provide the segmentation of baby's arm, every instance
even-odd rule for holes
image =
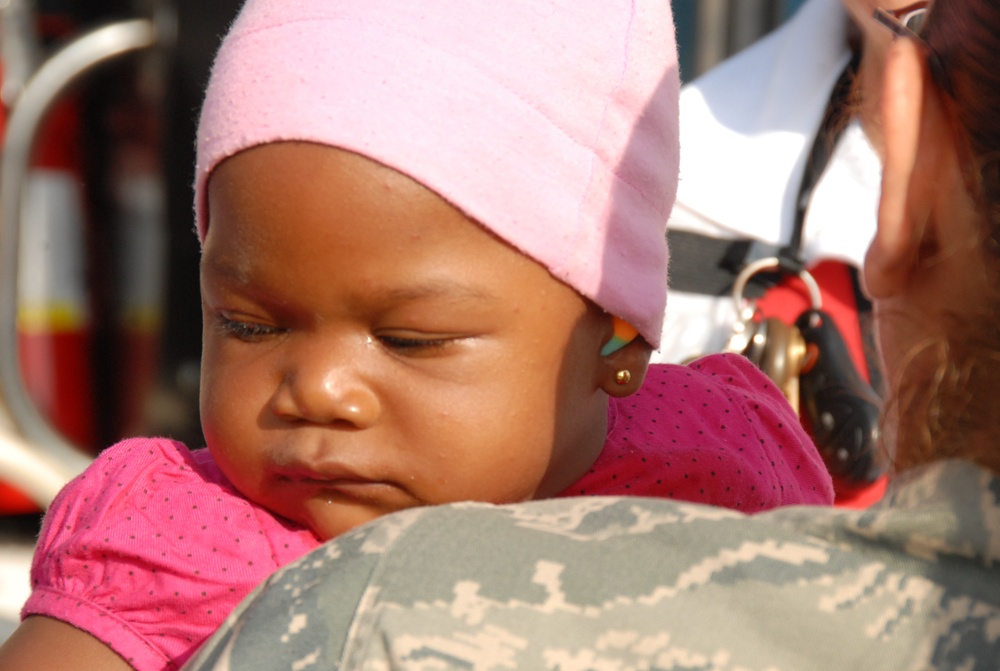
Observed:
[[[176,668],[211,634],[241,599],[278,567],[316,547],[318,541],[308,529],[294,528],[243,498],[224,481],[205,451],[191,452],[178,443],[163,439],[130,439],[104,450],[87,471],[62,491],[47,511],[31,567],[32,593],[21,612],[26,622],[35,621],[27,630],[51,631],[89,642],[89,635],[105,644],[132,667],[149,671]],[[24,639],[30,643],[28,657],[40,638],[34,633]]]
[[[6,671],[36,671],[40,669],[73,669],[79,671],[129,671],[133,668],[106,645],[86,632],[58,620],[42,616],[31,616],[22,623],[0,648],[0,667]]]

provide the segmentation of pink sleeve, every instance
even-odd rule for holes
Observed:
[[[43,615],[58,619],[91,633],[140,670],[177,668],[211,634],[241,599],[275,569],[318,545],[311,532],[287,525],[238,495],[222,478],[213,464],[175,441],[133,438],[106,449],[88,470],[65,487],[46,514],[31,570],[32,591],[21,616]]]

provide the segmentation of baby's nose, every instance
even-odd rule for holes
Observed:
[[[363,369],[361,358],[350,353],[320,346],[305,346],[297,349],[283,374],[272,399],[272,411],[285,421],[319,424],[341,424],[355,428],[367,428],[377,420],[380,412],[380,401]]]

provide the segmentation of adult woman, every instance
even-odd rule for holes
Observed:
[[[821,289],[823,309],[836,324],[860,378],[869,377],[877,390],[881,385],[870,339],[870,305],[860,292],[859,270],[875,228],[880,168],[881,131],[877,116],[882,66],[890,35],[872,24],[873,0],[810,0],[781,28],[684,87],[681,96],[681,179],[669,233],[672,252],[671,297],[660,349],[653,357],[672,362],[723,349],[741,319],[730,295],[735,277],[745,264],[776,255],[809,269]],[[839,504],[863,507],[881,495],[886,459],[872,451],[873,439],[846,450],[817,434],[817,442],[835,478]],[[792,272],[776,288],[774,274],[756,274],[744,295],[763,293],[756,304],[762,314],[792,324],[810,305],[810,296]],[[890,9],[909,7],[915,19],[929,3],[910,0],[886,0],[880,5]],[[865,436],[873,435],[878,399],[872,397]],[[832,367],[851,366],[846,358]]]
[[[890,392],[882,436],[895,442],[899,469],[882,501],[863,511],[799,507],[748,518],[712,508],[639,499],[579,499],[501,507],[466,505],[423,509],[388,518],[349,534],[273,578],[190,668],[257,668],[276,657],[357,668],[457,667],[558,668],[993,669],[1000,654],[1000,472],[998,412],[1000,231],[1000,6],[992,0],[950,0],[936,5],[925,21],[924,40],[898,39],[888,52],[882,103],[885,161],[878,230],[865,262]]]

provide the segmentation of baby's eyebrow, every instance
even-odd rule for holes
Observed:
[[[474,284],[451,278],[426,278],[406,286],[388,287],[380,288],[376,286],[369,296],[383,303],[390,304],[398,304],[423,300],[432,300],[492,302],[500,301],[500,297],[483,284]],[[234,262],[228,258],[222,259],[203,256],[201,262],[201,271],[218,280],[234,283],[244,287],[250,287],[253,283],[253,271],[244,264]]]
[[[203,276],[207,275],[216,279],[234,283],[244,286],[251,284],[253,274],[248,264],[235,262],[228,257],[220,258],[216,255],[202,254],[199,265],[200,272]]]
[[[410,286],[388,289],[383,293],[383,297],[386,301],[400,303],[431,299],[443,299],[459,301],[471,300],[476,301],[496,301],[500,298],[485,286],[471,285],[458,281],[447,279],[438,279],[423,282]]]

